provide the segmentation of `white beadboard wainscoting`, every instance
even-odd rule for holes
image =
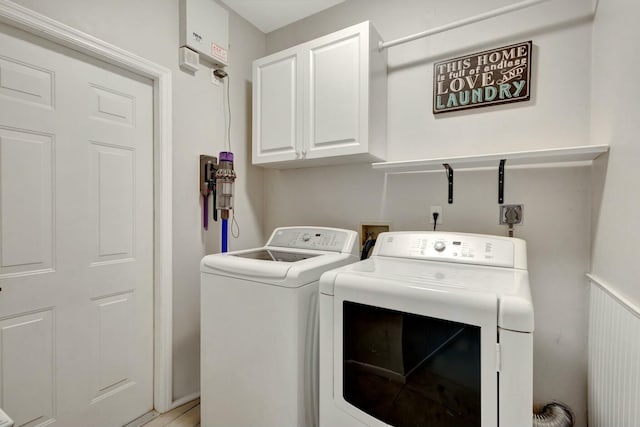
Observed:
[[[590,427],[636,427],[640,425],[640,353],[640,309],[631,302],[619,294],[605,282],[596,276],[588,275],[591,282],[590,293],[588,352],[588,401],[589,413],[588,418]]]

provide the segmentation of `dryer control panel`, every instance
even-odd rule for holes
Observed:
[[[272,246],[286,248],[306,249],[346,253],[352,253],[356,250],[357,234],[355,231],[320,227],[286,227],[275,229],[266,246]]]
[[[483,265],[526,269],[526,247],[524,240],[497,236],[466,234],[460,233],[426,232],[415,233],[411,232],[393,232],[379,234],[373,256],[382,256],[431,260],[447,262]]]

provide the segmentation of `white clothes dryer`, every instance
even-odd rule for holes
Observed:
[[[265,247],[206,256],[201,260],[201,426],[206,427],[312,427],[318,425],[318,282],[322,272],[358,261],[358,235],[355,231],[315,227],[276,228]]]
[[[532,425],[532,356],[533,308],[529,287],[525,241],[518,239],[494,236],[435,232],[392,232],[379,235],[371,258],[322,274],[320,285],[320,427],[386,426],[405,427],[524,427]]]

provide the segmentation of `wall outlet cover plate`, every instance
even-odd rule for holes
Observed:
[[[514,209],[516,214],[516,219],[513,225],[519,225],[523,224],[524,206],[521,204],[515,204],[511,205],[500,205],[500,210],[499,225],[508,225],[509,223],[507,219],[507,212],[512,209]]]

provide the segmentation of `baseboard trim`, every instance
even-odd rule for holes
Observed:
[[[156,418],[160,415],[157,411],[153,410],[152,410],[127,424],[123,427],[140,427]]]
[[[199,391],[183,397],[172,402],[171,408],[169,409],[174,409],[182,405],[200,398],[200,391]]]

